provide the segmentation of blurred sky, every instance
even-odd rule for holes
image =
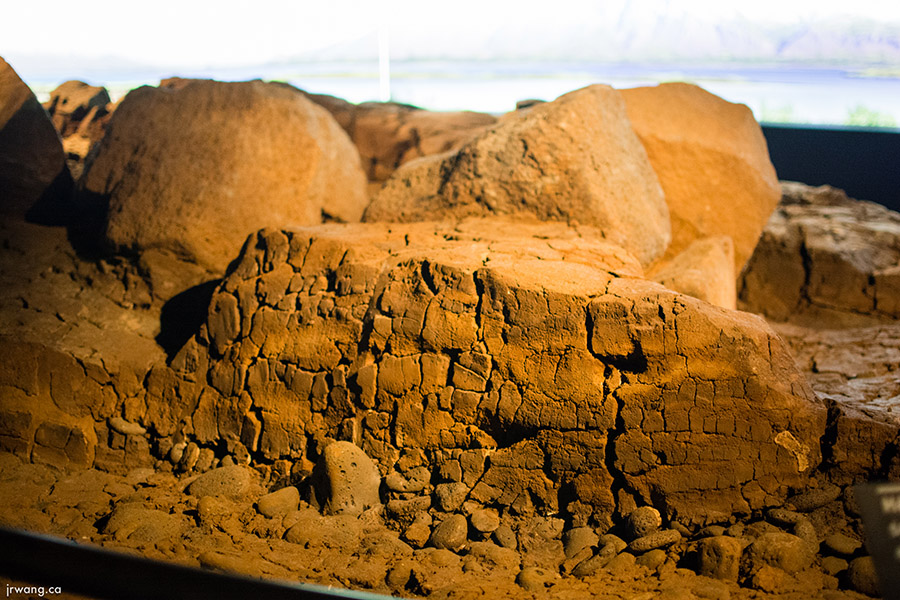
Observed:
[[[321,1],[256,0],[252,2],[169,0],[130,2],[43,0],[36,2],[10,2],[4,7],[0,30],[0,54],[12,62],[29,57],[111,58],[174,68],[237,66],[300,58],[313,51],[350,42],[373,34],[381,24],[390,26],[393,55],[408,57],[418,52],[438,54],[474,47],[483,58],[495,47],[508,52],[507,37],[520,47],[540,38],[565,37],[569,31],[583,30],[586,23],[607,23],[611,28],[620,19],[652,22],[664,15],[707,22],[741,19],[771,23],[799,23],[816,19],[860,18],[900,25],[900,2],[881,0],[748,0],[741,3],[694,0],[554,0],[550,2],[529,2],[525,0],[454,0],[442,2],[415,0]]]

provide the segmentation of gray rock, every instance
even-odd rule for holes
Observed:
[[[861,549],[862,542],[840,533],[834,533],[825,538],[824,543],[826,549],[833,554],[841,556],[851,556]]]
[[[742,523],[739,522],[732,525],[727,528],[725,534],[732,537],[740,538],[744,537],[745,527],[746,526]]]
[[[634,509],[626,518],[626,525],[630,534],[633,539],[644,537],[658,530],[662,523],[661,515],[657,509],[649,506],[645,506]]]
[[[380,505],[379,489],[381,484],[381,477],[377,467],[361,448],[350,442],[338,441],[327,445],[314,469],[313,479],[316,503],[328,514],[338,514],[359,515],[366,509]]]
[[[700,540],[697,547],[698,565],[697,574],[712,578],[730,581],[737,581],[739,574],[742,554],[746,544],[740,539],[728,536],[721,535],[708,537]]]
[[[812,563],[814,556],[806,542],[797,536],[781,532],[764,533],[752,543],[747,550],[747,556],[753,571],[767,565],[778,568],[787,573],[792,574],[803,570]]]
[[[199,476],[188,486],[187,491],[191,495],[199,497],[206,496],[223,496],[236,499],[243,497],[251,490],[251,476],[249,470],[242,466],[233,465],[214,469]]]
[[[518,543],[515,532],[507,525],[502,524],[493,532],[492,536],[495,542],[502,547],[508,548],[513,550],[517,549]]]
[[[564,550],[566,558],[571,558],[575,556],[583,550],[592,546],[597,546],[599,542],[599,537],[592,528],[586,527],[581,527],[568,530],[563,534],[563,540]]]
[[[435,497],[438,507],[445,512],[452,512],[458,510],[462,505],[471,489],[465,483],[459,482],[453,482],[451,483],[446,483],[435,486]]]
[[[800,512],[810,512],[840,498],[842,492],[841,488],[835,485],[827,483],[816,489],[809,490],[789,499],[789,503],[793,505],[796,510]]]
[[[270,517],[283,516],[292,511],[297,510],[299,504],[300,498],[299,490],[293,486],[289,486],[273,492],[272,492],[261,497],[257,503],[257,509],[263,516]]]
[[[495,531],[500,525],[500,520],[499,515],[496,509],[486,508],[480,508],[472,511],[469,517],[470,523],[473,529],[483,534],[489,534]]]
[[[795,524],[793,528],[793,534],[805,541],[814,555],[819,550],[820,542],[817,531],[812,523],[809,519],[804,517]]]
[[[460,514],[452,514],[435,528],[431,535],[430,542],[436,548],[441,549],[445,549],[457,552],[467,545],[468,539],[468,522],[464,516]]]
[[[852,588],[857,591],[864,594],[875,597],[880,596],[874,562],[871,556],[865,556],[857,558],[850,562],[848,570],[848,580]]]
[[[628,546],[631,551],[640,553],[654,549],[667,547],[682,540],[682,536],[678,531],[671,529],[662,530],[643,536],[632,541]]]

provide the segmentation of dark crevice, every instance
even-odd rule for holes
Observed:
[[[175,355],[193,336],[199,332],[201,326],[206,320],[210,303],[214,292],[221,280],[214,279],[192,287],[174,296],[163,305],[160,314],[160,332],[155,339],[165,352],[167,357],[170,362]]]

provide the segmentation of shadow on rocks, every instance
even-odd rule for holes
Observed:
[[[165,352],[168,360],[172,359],[188,340],[198,332],[207,315],[208,308],[214,291],[222,279],[214,279],[190,288],[174,296],[163,305],[160,316],[160,332],[155,339]]]

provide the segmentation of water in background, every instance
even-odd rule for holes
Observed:
[[[748,104],[759,121],[843,125],[900,126],[900,69],[878,72],[846,68],[756,64],[686,65],[567,63],[527,63],[484,61],[398,61],[391,64],[391,94],[393,100],[433,110],[471,110],[495,113],[511,111],[518,100],[535,98],[549,100],[567,92],[595,83],[606,83],[618,88],[652,85],[666,81],[687,81],[695,83],[728,100]],[[211,69],[177,73],[185,77],[202,77],[230,81],[258,78],[285,81],[309,92],[334,95],[355,103],[379,99],[378,64],[373,61],[280,64],[238,69]],[[130,72],[59,73],[34,79],[22,74],[41,99],[45,100],[53,88],[66,79],[80,78],[108,88],[114,100],[141,84],[156,85],[159,80],[175,73],[146,70]]]

